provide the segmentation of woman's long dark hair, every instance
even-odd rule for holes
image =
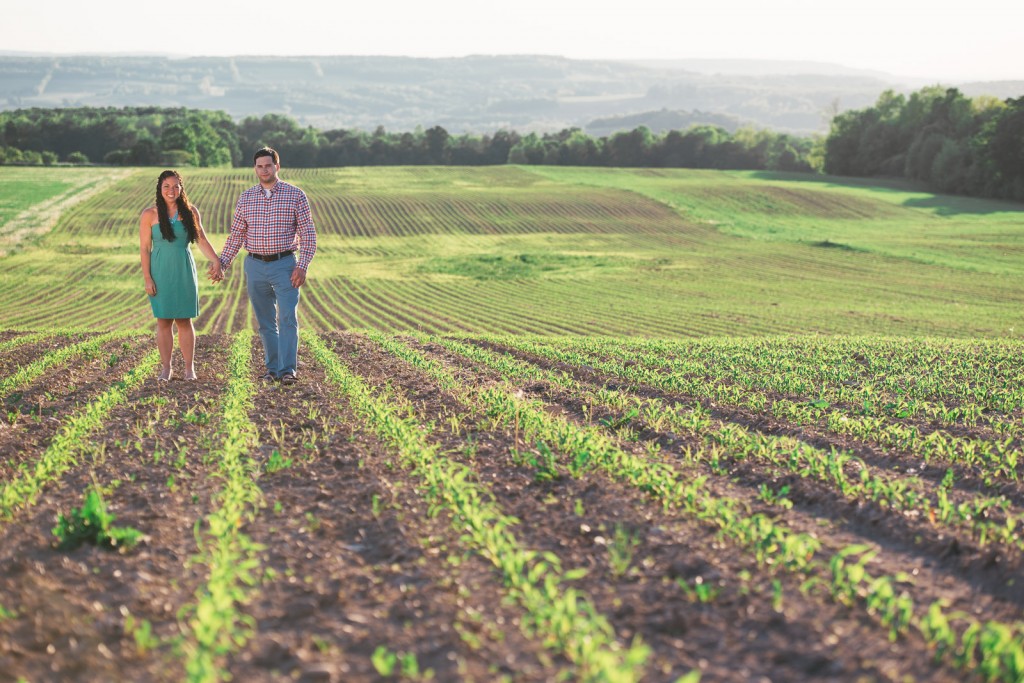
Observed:
[[[171,170],[166,170],[160,174],[156,186],[156,203],[162,237],[168,241],[174,241],[175,238],[166,203],[161,192],[163,182],[168,178],[175,177],[181,186],[181,192],[176,201],[179,217],[185,226],[187,235],[187,241],[192,244],[198,240],[198,233],[191,203],[186,195],[183,179],[177,171]]]

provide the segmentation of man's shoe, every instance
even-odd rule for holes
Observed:
[[[289,371],[284,373],[280,378],[281,383],[287,385],[291,385],[297,383],[297,378],[294,372]]]
[[[278,377],[271,372],[268,371],[259,377],[260,380],[264,382],[271,382],[278,381]]]

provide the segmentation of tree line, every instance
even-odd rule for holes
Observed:
[[[487,135],[452,135],[440,126],[406,132],[390,132],[379,126],[374,132],[345,129],[320,131],[278,113],[246,118],[236,124],[225,112],[156,107],[24,109],[0,112],[0,164],[100,163],[113,165],[216,166],[248,166],[254,150],[266,144],[278,149],[290,167],[327,167],[373,165],[461,165],[536,164],[595,166],[639,166],[812,171],[813,140],[763,130],[743,129],[731,133],[722,127],[707,125],[656,135],[644,126],[605,137],[592,137],[576,128],[541,134],[501,130]]]
[[[290,167],[325,167],[379,165],[485,165],[506,164],[733,169],[829,173],[837,175],[904,178],[920,181],[936,191],[1024,200],[1024,97],[1002,101],[991,97],[968,98],[955,88],[927,87],[907,96],[886,90],[873,107],[836,114],[826,137],[802,137],[746,127],[733,132],[717,126],[699,125],[658,135],[643,126],[602,137],[591,136],[576,128],[541,134],[500,130],[491,134],[450,134],[441,126],[394,133],[379,127],[371,132],[354,129],[319,130],[277,113],[235,121],[225,112],[162,107],[23,109],[0,112],[0,164],[93,163],[152,166],[249,166],[253,150],[267,144],[279,150]]]
[[[890,91],[883,92],[873,107],[841,113],[834,118],[825,145],[823,170],[829,174],[874,177],[900,177],[924,182],[930,188],[940,192],[1024,200],[1024,97],[1002,101],[988,96],[968,98],[956,89],[935,86],[922,89],[907,96]]]

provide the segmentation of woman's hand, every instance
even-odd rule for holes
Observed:
[[[213,284],[219,283],[225,278],[219,261],[211,261],[211,262],[208,268],[208,276]]]
[[[151,297],[156,295],[156,286],[154,280],[148,276],[144,278],[145,280],[145,289],[147,294]]]

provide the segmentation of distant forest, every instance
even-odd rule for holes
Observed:
[[[890,91],[883,92],[873,107],[841,113],[834,118],[826,141],[823,170],[830,174],[871,177],[899,177],[922,181],[939,192],[1024,200],[1024,97],[1002,100],[987,96],[968,98],[954,88],[946,89],[931,87],[912,93],[909,97]]]
[[[280,151],[283,165],[294,167],[326,167],[379,165],[461,165],[536,164],[592,166],[640,166],[811,171],[812,139],[744,128],[731,133],[721,126],[700,125],[655,136],[646,126],[604,137],[592,137],[575,128],[553,133],[523,135],[503,129],[489,135],[451,135],[441,126],[407,132],[389,132],[380,127],[372,132],[344,129],[321,131],[279,114],[245,118],[237,124],[225,113],[178,108],[132,107],[110,108],[24,109],[0,112],[0,164],[104,163],[109,165],[174,166],[250,166],[252,151],[266,144]]]
[[[590,136],[575,128],[541,134],[501,130],[486,135],[452,135],[440,126],[398,133],[379,127],[372,132],[351,129],[317,130],[278,113],[235,121],[225,112],[159,107],[22,109],[0,112],[0,164],[91,164],[155,166],[249,166],[253,150],[267,144],[279,150],[285,167],[323,167],[380,165],[475,165],[514,164],[725,169],[813,172],[866,177],[895,177],[922,181],[937,191],[1024,200],[1024,98],[1000,100],[986,96],[969,98],[954,88],[930,87],[907,96],[886,90],[873,107],[836,114],[826,137],[803,137],[745,127],[731,132],[721,126],[699,125],[654,135],[645,125],[601,137]]]

